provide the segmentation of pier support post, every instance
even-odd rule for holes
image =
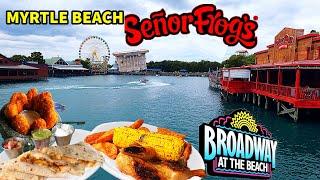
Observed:
[[[257,94],[253,93],[253,104],[257,103],[256,102],[256,95]]]
[[[299,110],[298,108],[295,108],[295,111],[293,117],[295,123],[298,121],[299,113],[298,114]]]
[[[258,96],[258,106],[260,106],[261,100],[261,96],[259,94]]]
[[[244,96],[242,98],[242,102],[245,102],[246,98],[246,94],[241,95]]]
[[[278,115],[288,114],[294,121],[295,122],[299,121],[298,120],[299,114],[298,115],[299,109],[297,108],[293,108],[295,107],[289,108],[287,108],[283,103],[282,105],[279,101],[278,104],[279,102],[279,110]],[[281,107],[282,110],[280,110]]]
[[[279,115],[280,111],[280,101],[278,101],[277,104],[277,115]]]
[[[264,107],[267,111],[268,107],[268,99],[265,95],[265,107]]]
[[[247,102],[250,102],[250,94],[248,92],[247,97]]]

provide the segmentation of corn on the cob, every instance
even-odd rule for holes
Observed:
[[[149,133],[145,135],[140,139],[139,144],[143,146],[144,147],[152,147],[155,151],[157,155],[160,159],[176,161],[180,158],[184,148],[184,141],[174,136],[160,134],[158,133]]]
[[[128,127],[120,127],[114,129],[113,142],[116,146],[123,148],[128,147],[133,144],[137,142],[141,137],[144,134],[146,134],[146,132],[142,130],[133,129]]]
[[[157,155],[160,159],[176,161],[179,160],[184,149],[184,141],[181,139],[174,136],[169,135],[165,135],[157,133],[150,133],[143,131],[130,128],[122,127],[120,128],[116,128],[114,132],[113,140],[114,144],[120,147],[128,147],[133,144],[138,142],[141,146],[145,147],[149,147],[154,149]]]

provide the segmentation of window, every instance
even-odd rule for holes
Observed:
[[[311,48],[309,47],[307,47],[307,53],[306,60],[309,60],[310,56],[310,54],[309,56],[310,52]]]

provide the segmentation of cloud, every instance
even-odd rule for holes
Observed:
[[[320,2],[310,0],[293,2],[289,0],[271,0],[267,1],[239,0],[212,1],[206,0],[179,0],[175,1],[169,0],[158,0],[144,1],[140,0],[122,1],[112,0],[108,1],[102,0],[67,0],[38,0],[18,1],[14,3],[9,0],[2,0],[0,3],[0,12],[2,12],[0,19],[1,24],[0,29],[0,45],[1,53],[10,56],[14,54],[29,54],[34,51],[42,51],[45,57],[55,56],[59,55],[70,61],[78,56],[78,49],[82,40],[91,35],[96,35],[101,37],[107,41],[112,52],[138,49],[143,48],[151,50],[147,55],[148,60],[181,59],[190,61],[204,59],[221,61],[236,51],[244,48],[241,46],[229,47],[223,44],[222,38],[197,35],[193,28],[190,35],[180,35],[156,38],[151,41],[145,41],[140,45],[136,47],[131,47],[126,44],[124,30],[122,25],[73,25],[55,25],[51,26],[47,25],[42,25],[38,26],[28,25],[24,26],[20,25],[5,25],[5,10],[41,10],[45,9],[56,10],[103,10],[107,9],[124,10],[126,14],[130,13],[134,13],[138,15],[142,18],[149,17],[150,13],[164,8],[167,14],[189,12],[196,6],[203,3],[214,3],[218,8],[223,10],[226,17],[239,16],[245,13],[260,16],[258,21],[259,27],[257,31],[258,41],[257,47],[249,51],[250,53],[263,49],[274,41],[274,37],[283,27],[304,28],[308,32],[312,29],[320,30],[316,24],[320,15],[315,7],[319,7]]]

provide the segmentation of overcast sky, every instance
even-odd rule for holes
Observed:
[[[240,45],[233,47],[229,47],[224,44],[222,38],[210,36],[201,36],[196,34],[192,26],[190,35],[179,35],[157,38],[150,41],[144,41],[139,46],[131,47],[125,43],[124,25],[37,25],[5,25],[5,14],[6,10],[102,10],[124,10],[125,14],[132,13],[137,14],[140,18],[149,17],[150,13],[164,8],[167,14],[189,12],[196,6],[203,3],[212,3],[216,5],[218,9],[223,9],[225,17],[241,16],[244,12],[252,16],[257,15],[259,18],[258,22],[259,26],[257,31],[258,45],[253,49],[248,51],[251,53],[264,49],[267,45],[272,44],[275,34],[285,27],[303,28],[307,34],[311,29],[320,30],[319,24],[320,14],[317,9],[320,7],[320,1],[312,0],[297,1],[287,0],[268,0],[264,1],[248,0],[220,0],[216,1],[198,0],[133,0],[127,1],[109,0],[16,0],[0,0],[0,7],[1,11],[0,20],[0,53],[10,57],[15,54],[21,54],[28,55],[34,51],[39,51],[43,53],[45,58],[56,56],[60,56],[68,60],[72,60],[78,57],[78,51],[80,44],[87,36],[94,35],[99,36],[106,40],[109,45],[111,52],[132,50],[139,49],[149,49],[150,51],[147,56],[148,61],[153,60],[158,61],[166,59],[174,60],[197,61],[204,59],[214,61],[221,61],[236,51],[244,49]],[[114,61],[113,55],[110,63]]]

